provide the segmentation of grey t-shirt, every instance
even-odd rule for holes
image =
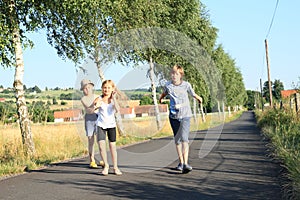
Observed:
[[[175,85],[170,81],[168,81],[165,86],[164,90],[165,94],[168,94],[170,98],[170,114],[169,116],[174,119],[180,119],[193,116],[192,115],[191,109],[188,96],[189,93],[191,96],[195,96],[195,93],[191,86],[189,82],[184,81],[179,85]]]

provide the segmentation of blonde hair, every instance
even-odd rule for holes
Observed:
[[[104,85],[109,84],[114,88],[115,88],[115,83],[111,80],[106,80],[102,82],[102,87],[103,89]]]
[[[178,72],[182,75],[180,76],[184,76],[184,70],[182,66],[175,64],[177,65],[174,65],[171,72]]]

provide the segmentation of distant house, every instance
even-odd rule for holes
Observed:
[[[5,102],[5,98],[0,98],[0,102]]]
[[[297,93],[297,90],[293,89],[294,90],[282,90],[281,93],[281,97],[283,98],[287,98],[291,96],[292,95]]]
[[[136,106],[134,107],[134,111],[136,115],[136,117],[153,116],[155,115],[155,109],[154,105],[145,105],[141,106]],[[166,104],[159,104],[158,107],[159,107],[159,111],[160,113],[164,113],[168,112],[168,105]]]
[[[154,116],[155,114],[155,109],[154,105],[145,105],[141,106],[135,106],[132,108],[133,107],[121,108],[120,111],[121,115],[123,119],[135,118],[136,117]],[[168,105],[166,104],[161,104],[159,105],[158,105],[160,114],[161,113],[167,113],[168,111]]]
[[[83,117],[83,113],[81,109],[71,109],[69,110],[59,111],[55,111],[54,114],[54,122],[64,122],[77,121],[82,119]]]
[[[120,113],[122,118],[124,119],[128,119],[133,118],[135,117],[134,108],[132,108],[128,107],[130,108],[120,108]]]

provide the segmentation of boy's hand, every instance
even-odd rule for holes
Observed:
[[[102,100],[100,98],[96,98],[94,102],[94,109],[96,110],[101,107],[102,103]]]
[[[198,100],[199,103],[201,104],[203,101],[202,97],[199,97]]]

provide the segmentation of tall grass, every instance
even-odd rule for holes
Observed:
[[[19,127],[16,125],[5,125],[0,126],[0,176],[9,175],[23,172],[25,170],[35,169],[53,162],[64,160],[74,157],[81,156],[86,154],[86,149],[80,137],[74,124],[50,124],[46,125],[31,125],[36,150],[36,154],[34,158],[28,158],[24,156]]]
[[[25,157],[22,146],[20,130],[18,124],[6,125],[0,124],[0,177],[21,173],[27,170],[31,170],[39,168],[52,163],[76,157],[87,156],[87,138],[85,135],[83,121],[81,121],[74,123],[60,123],[58,124],[52,123],[37,125],[39,124],[32,124],[31,126],[36,152],[34,159]],[[155,117],[137,118],[134,120],[124,120],[124,127],[128,134],[125,136],[117,136],[117,146],[122,146],[154,138],[164,137],[173,135],[171,129],[167,116],[163,118],[163,126],[161,130],[155,131],[156,126]],[[210,114],[206,116],[206,121],[205,123],[201,121],[200,117],[195,121],[191,120],[191,131],[200,130],[204,130],[222,123],[224,121],[220,119],[217,114]],[[238,112],[230,117],[226,116],[226,121],[230,121],[235,119],[240,116],[242,112]],[[98,148],[95,143],[95,152]]]
[[[262,128],[263,132],[270,140],[274,155],[277,158],[281,161],[283,166],[286,168],[288,173],[287,176],[290,180],[290,181],[285,188],[285,195],[290,198],[300,199],[300,121],[297,117],[296,113],[290,110],[281,110],[271,109],[261,113],[257,113],[258,125]]]

